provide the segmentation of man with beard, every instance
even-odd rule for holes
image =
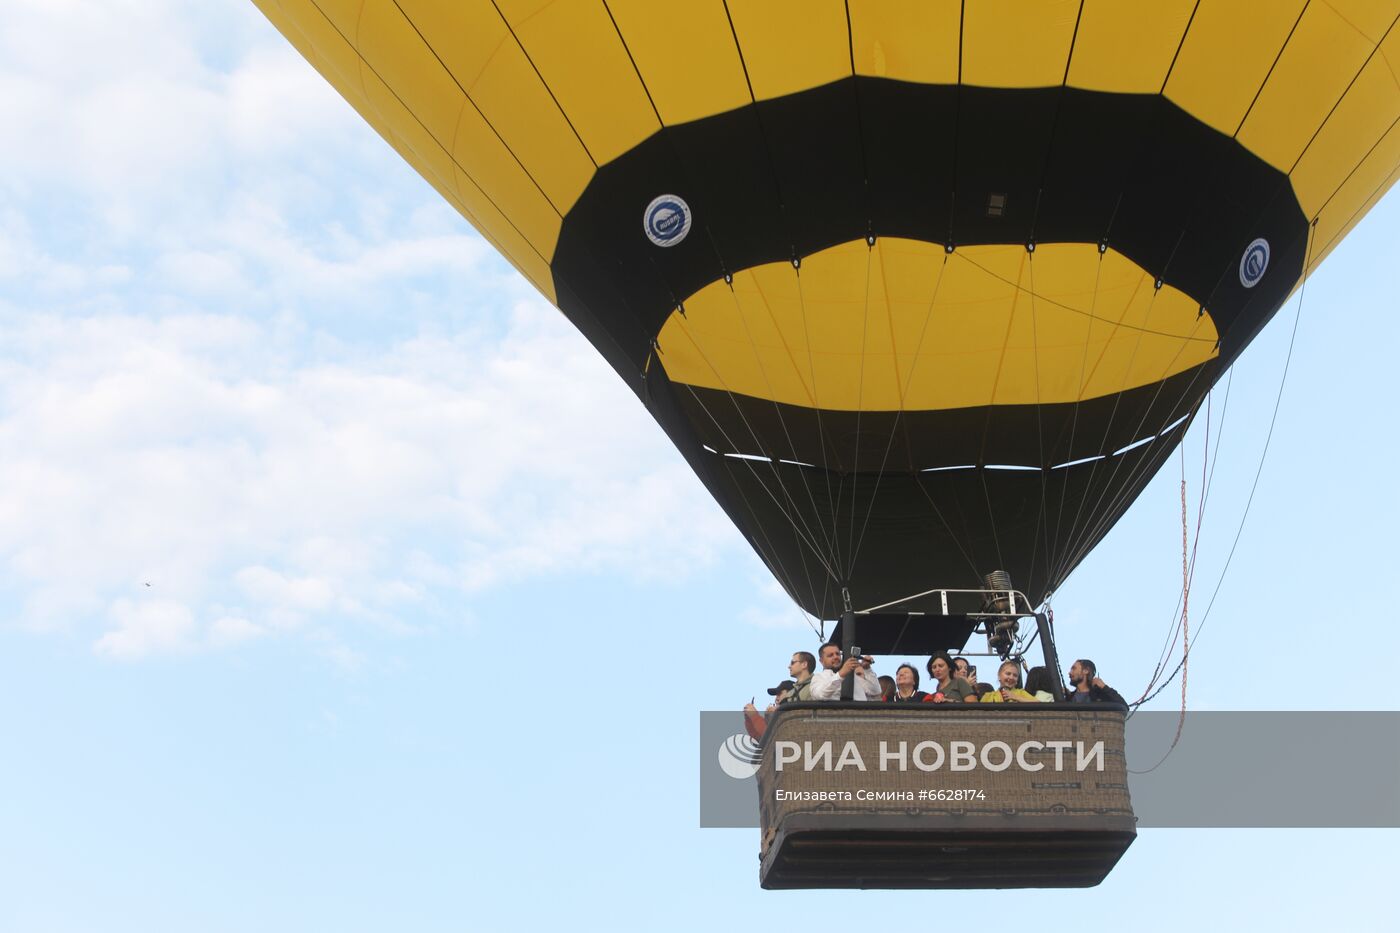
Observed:
[[[819,651],[819,661],[823,669],[814,676],[811,683],[811,699],[819,701],[833,701],[841,699],[842,681],[847,675],[855,673],[853,699],[863,701],[880,699],[882,692],[878,679],[871,669],[872,658],[867,657],[842,659],[841,646],[834,644],[826,644]]]
[[[1077,703],[1106,702],[1128,705],[1122,696],[1097,676],[1095,663],[1086,659],[1078,659],[1072,666],[1069,672],[1071,692],[1066,700]]]

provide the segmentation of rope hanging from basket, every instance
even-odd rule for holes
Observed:
[[[1182,595],[1182,642],[1183,648],[1181,692],[1181,710],[1176,732],[1169,751],[1175,748],[1182,734],[1187,708],[1187,684],[1189,653],[1189,617],[1190,565],[1188,538],[1188,530],[1187,483],[1185,469],[1185,447],[1184,442],[1181,448],[1181,481],[1182,561],[1183,584]]]

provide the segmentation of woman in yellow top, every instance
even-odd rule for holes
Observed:
[[[998,678],[1000,685],[999,689],[987,691],[981,698],[981,702],[986,703],[1015,702],[1037,702],[1036,698],[1021,687],[1021,673],[1019,665],[1013,661],[1006,661],[999,667]]]

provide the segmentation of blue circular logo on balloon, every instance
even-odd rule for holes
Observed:
[[[675,245],[685,239],[691,227],[691,210],[685,201],[677,195],[667,194],[658,196],[649,203],[644,213],[644,230],[648,238],[657,246],[668,247]]]
[[[1268,266],[1270,255],[1270,248],[1268,242],[1263,238],[1257,238],[1247,247],[1242,256],[1239,267],[1239,276],[1241,284],[1246,288],[1253,288],[1262,279]]]

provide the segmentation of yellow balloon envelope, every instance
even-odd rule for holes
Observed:
[[[258,0],[261,10],[371,125],[572,321],[631,386],[794,599],[817,617],[836,618],[846,591],[857,605],[876,605],[933,586],[975,586],[987,571],[1004,568],[1033,601],[1055,589],[1124,511],[1167,457],[1214,382],[1298,285],[1394,181],[1400,162],[1397,2],[1019,0]]]

